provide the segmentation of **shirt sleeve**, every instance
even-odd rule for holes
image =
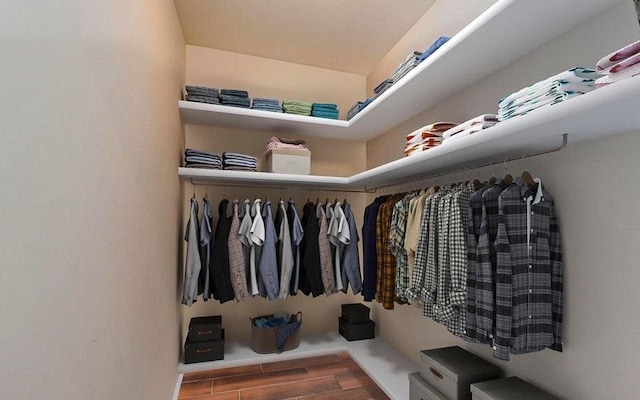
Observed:
[[[562,340],[563,306],[563,263],[561,246],[558,220],[555,212],[555,208],[552,204],[551,208],[550,229],[550,250],[551,272],[552,313],[552,319],[554,342],[550,348],[557,351],[562,351],[563,347]]]
[[[496,290],[495,305],[496,326],[494,338],[494,357],[503,360],[509,360],[510,353],[512,318],[511,314],[512,310],[512,289],[511,258],[509,240],[505,219],[502,195],[498,200],[499,207],[498,224],[498,228],[495,246],[497,255],[496,278],[495,286]]]

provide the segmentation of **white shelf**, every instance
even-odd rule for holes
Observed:
[[[537,110],[527,115],[513,118],[481,132],[440,146],[421,153],[400,159],[348,177],[277,174],[258,172],[225,171],[179,168],[180,178],[202,183],[219,184],[230,183],[255,186],[268,185],[276,186],[289,185],[318,189],[369,190],[421,177],[425,178],[439,173],[481,165],[485,163],[532,154],[560,146],[563,134],[568,134],[568,145],[579,142],[617,134],[640,130],[640,75],[596,90],[586,94],[552,106]]]
[[[420,366],[379,338],[349,342],[335,332],[330,332],[321,334],[307,335],[302,335],[300,346],[296,349],[278,354],[258,354],[252,351],[248,342],[235,342],[225,343],[225,360],[190,364],[179,363],[177,372],[184,373],[202,371],[255,364],[312,357],[347,351],[350,355],[359,365],[390,398],[396,400],[405,400],[409,398],[408,373],[418,371]]]
[[[440,49],[375,100],[365,109],[349,121],[334,120],[199,103],[180,101],[179,106],[183,122],[283,133],[296,133],[325,138],[367,141],[383,133],[506,65],[529,53],[545,43],[591,19],[620,0],[539,0],[535,1],[513,0],[500,0],[458,33]]]

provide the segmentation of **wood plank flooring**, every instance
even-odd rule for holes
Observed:
[[[198,400],[337,400],[341,399],[356,400],[390,400],[385,394],[349,356],[346,352],[335,354],[302,359],[281,361],[276,362],[190,373],[184,375],[179,394],[179,399]]]

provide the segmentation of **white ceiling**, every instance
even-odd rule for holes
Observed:
[[[174,0],[187,44],[206,47],[340,71],[364,75],[368,74],[383,57],[429,8],[435,0],[233,0]]]

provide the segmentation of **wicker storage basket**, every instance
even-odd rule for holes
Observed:
[[[252,335],[251,344],[252,349],[257,353],[262,354],[277,353],[279,352],[276,345],[276,327],[260,327],[256,326],[254,320],[264,318],[268,319],[274,316],[272,315],[266,315],[253,318],[250,318],[251,322]],[[283,351],[286,351],[294,349],[298,347],[300,343],[300,328],[299,328],[290,336],[285,343]],[[292,324],[302,320],[302,313],[300,312],[291,316],[289,324]]]

